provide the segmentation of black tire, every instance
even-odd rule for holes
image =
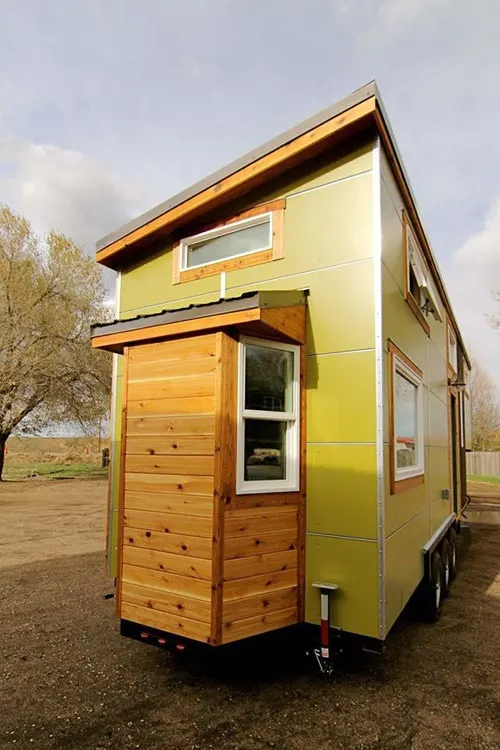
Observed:
[[[443,567],[441,557],[437,551],[432,554],[430,565],[430,577],[424,583],[424,591],[423,593],[424,599],[425,618],[430,622],[434,622],[438,620],[441,613],[442,591]]]
[[[442,593],[443,597],[448,596],[451,586],[451,547],[447,538],[445,538],[442,543],[440,551],[442,563]]]
[[[457,574],[458,564],[457,539],[457,534],[455,529],[451,528],[449,533],[448,538],[450,549],[450,580],[454,580]]]

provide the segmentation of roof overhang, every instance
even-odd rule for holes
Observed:
[[[377,88],[375,83],[370,83],[339,102],[223,168],[98,241],[96,247],[96,261],[117,271],[126,263],[132,252],[177,229],[182,225],[241,196],[274,177],[318,154],[366,127],[375,115],[377,103]]]
[[[107,324],[97,324],[91,327],[91,337],[92,347],[122,354],[126,346],[197,334],[212,330],[235,329],[246,334],[273,339],[285,340],[300,344],[305,343],[305,311],[306,293],[302,291],[258,291],[245,294],[237,298],[190,306],[182,309],[168,310],[127,320],[117,320]]]

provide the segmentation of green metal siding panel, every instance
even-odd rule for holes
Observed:
[[[377,540],[376,479],[376,450],[374,445],[310,444],[307,450],[307,530],[311,532]]]
[[[307,376],[307,433],[308,441],[315,442],[374,443],[376,434],[375,383],[375,359],[373,351],[332,355],[326,355],[308,359]]]
[[[419,582],[423,574],[423,557],[420,551],[429,537],[429,506],[426,505],[421,513],[386,540],[385,545],[385,606],[386,626],[387,632],[399,616]],[[411,554],[411,549],[418,550],[421,554]],[[399,497],[404,502],[407,495]]]
[[[306,622],[320,624],[320,598],[319,591],[312,587],[312,582],[320,580],[337,583],[340,589],[332,595],[331,624],[350,632],[373,637],[378,636],[377,593],[378,574],[377,559],[377,546],[376,542],[350,540],[346,538],[308,535],[306,541]]]

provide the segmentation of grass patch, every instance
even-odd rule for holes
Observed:
[[[107,470],[95,464],[85,463],[64,464],[53,462],[17,462],[14,460],[7,460],[4,467],[3,478],[6,480],[17,480],[33,476],[37,476],[45,478],[92,478],[107,477]]]
[[[467,476],[467,481],[472,482],[490,484],[500,485],[500,477],[494,476],[470,475]]]

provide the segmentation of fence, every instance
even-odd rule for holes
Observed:
[[[500,451],[492,451],[488,452],[472,452],[466,454],[467,468],[467,474],[486,476],[500,476]]]

